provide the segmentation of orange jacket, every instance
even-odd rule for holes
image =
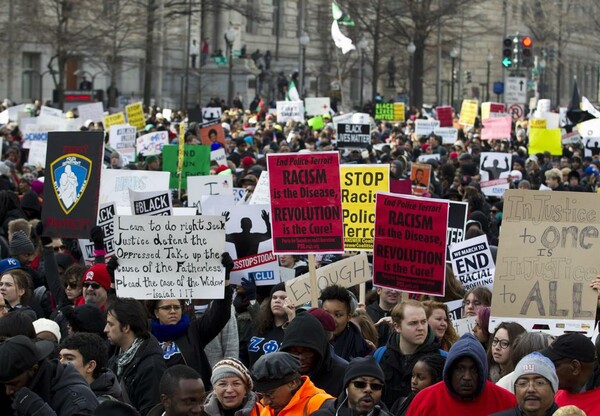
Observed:
[[[333,399],[335,398],[323,390],[316,387],[312,382],[308,376],[301,376],[302,384],[286,406],[279,412],[278,416],[308,416],[320,408],[326,400]],[[275,416],[275,411],[269,406],[265,406],[261,412],[260,416]]]

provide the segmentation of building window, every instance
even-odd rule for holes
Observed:
[[[24,52],[22,56],[22,98],[31,100],[38,98],[40,81],[40,53],[30,52]]]
[[[272,0],[273,8],[273,24],[272,35],[279,37],[282,35],[282,29],[284,21],[284,0]]]
[[[250,34],[257,34],[258,32],[260,11],[260,0],[247,0],[246,9],[246,32]]]

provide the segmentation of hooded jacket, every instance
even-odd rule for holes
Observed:
[[[317,356],[316,362],[311,371],[307,374],[315,385],[333,396],[338,397],[343,389],[343,378],[347,365],[333,359],[330,350],[322,324],[314,317],[307,313],[301,313],[291,321],[285,331],[283,342],[280,350],[286,352],[288,348],[295,347],[306,347],[316,352]]]
[[[100,374],[90,385],[91,388],[100,403],[107,400],[114,400],[123,401],[122,389],[115,374],[111,371],[105,368]]]
[[[39,365],[39,369],[27,388],[21,389],[16,395],[13,404],[16,414],[34,414],[38,416],[77,415],[91,415],[99,403],[86,381],[72,365],[63,365],[57,360],[43,360]]]
[[[336,354],[343,359],[350,361],[354,358],[359,357],[363,357],[369,355],[372,351],[362,335],[361,331],[357,325],[350,321],[342,333],[335,338],[334,349]]]
[[[487,363],[485,351],[478,340],[471,334],[464,334],[450,349],[444,368],[442,381],[419,392],[413,400],[407,412],[407,416],[413,416],[418,415],[423,416],[448,414],[453,415],[486,416],[493,413],[509,409],[516,406],[516,400],[513,394],[487,380]],[[474,398],[468,400],[461,397],[452,387],[452,377],[456,362],[465,357],[471,357],[477,366],[477,384]]]
[[[385,387],[382,400],[389,409],[398,398],[407,396],[411,391],[411,384],[412,370],[416,362],[424,355],[434,353],[439,353],[440,346],[436,341],[432,330],[429,328],[426,338],[422,345],[411,355],[406,355],[401,352],[399,347],[400,341],[400,336],[397,332],[390,337],[386,349],[381,359],[380,364],[385,376]]]
[[[276,415],[274,409],[269,406],[265,406],[262,410],[260,416],[307,416],[320,409],[327,400],[333,400],[334,398],[323,390],[316,387],[312,382],[308,376],[301,376],[302,385],[298,389],[285,407]]]
[[[155,336],[149,335],[149,337],[143,341],[131,362],[124,368],[123,373],[119,381],[125,388],[124,394],[128,398],[130,403],[139,411],[141,415],[146,415],[152,407],[159,403],[160,399],[159,386],[160,381],[164,372],[167,368],[163,356],[163,352]],[[109,360],[108,367],[114,374],[117,374],[118,350]]]
[[[311,416],[357,416],[357,413],[348,407],[348,397],[345,390],[335,401],[329,401],[324,404],[321,409],[312,414]],[[376,404],[372,411],[372,416],[391,416],[393,415],[388,409],[382,401]]]

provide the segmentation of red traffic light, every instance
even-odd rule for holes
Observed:
[[[526,36],[522,38],[521,42],[523,46],[528,48],[532,46],[532,39],[530,37]]]

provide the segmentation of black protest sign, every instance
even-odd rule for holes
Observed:
[[[201,123],[203,122],[203,117],[202,110],[199,108],[192,108],[187,110],[188,116],[188,123],[194,123],[192,122]]]
[[[369,124],[357,124],[341,123],[337,125],[337,148],[366,148],[371,145],[370,126]]]
[[[48,144],[45,171],[46,175],[44,190],[44,207],[41,218],[45,232],[48,236],[57,236],[69,238],[89,238],[91,229],[96,223],[99,195],[100,177],[102,166],[104,136],[103,132],[49,132],[48,137]]]
[[[465,229],[468,211],[468,203],[457,201],[449,201],[448,221],[447,232],[447,251],[446,258],[448,262],[451,259],[449,249],[450,245],[458,243],[463,241],[465,237]]]

